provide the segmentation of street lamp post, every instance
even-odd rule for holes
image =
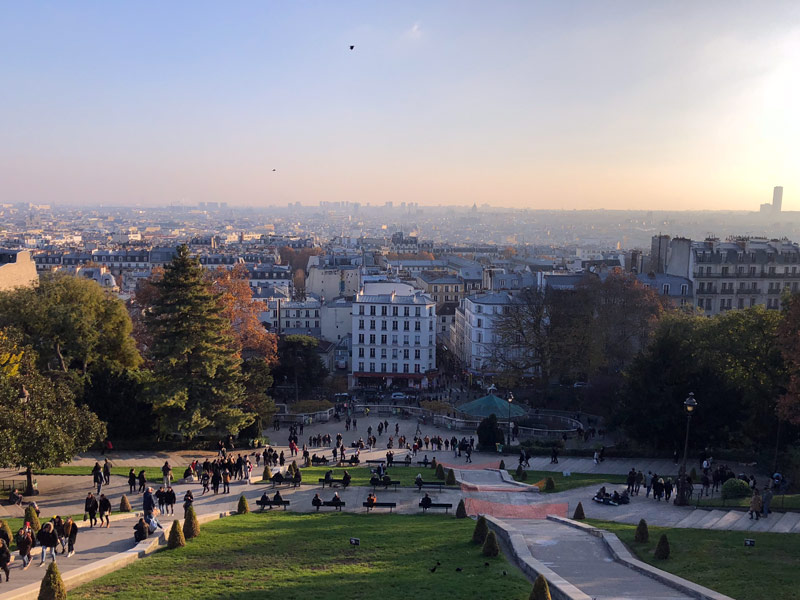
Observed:
[[[684,506],[689,504],[686,468],[688,453],[689,434],[691,418],[697,407],[697,403],[693,393],[690,393],[683,404],[687,417],[686,433],[682,463],[679,471],[678,480],[678,492],[674,501],[675,505]]]
[[[512,437],[511,411],[511,406],[514,398],[512,392],[509,391],[507,401],[508,399],[508,444],[510,448]]]

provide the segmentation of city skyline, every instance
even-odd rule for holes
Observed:
[[[4,99],[0,169],[3,202],[150,206],[215,201],[240,207],[347,201],[373,204],[415,202],[421,205],[482,205],[533,209],[758,210],[776,184],[785,186],[783,210],[800,210],[799,123],[796,108],[800,87],[792,75],[800,70],[800,8],[789,4],[743,5],[675,3],[663,6],[630,3],[553,5],[515,2],[490,7],[475,3],[407,3],[389,6],[352,3],[284,5],[250,3],[221,7],[210,4],[104,6],[91,4],[7,6],[0,44],[6,59],[0,69],[9,92]]]

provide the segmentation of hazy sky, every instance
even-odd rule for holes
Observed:
[[[164,204],[174,202],[220,201],[250,205],[347,200],[366,202],[414,201],[426,204],[490,204],[539,208],[753,209],[771,198],[773,185],[784,184],[784,208],[800,211],[800,2],[622,2],[325,1],[241,2],[20,2],[0,1],[0,201]]]

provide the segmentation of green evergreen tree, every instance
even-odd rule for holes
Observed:
[[[440,462],[436,467],[435,473],[435,477],[440,480],[444,480],[446,476],[445,471],[443,466]]]
[[[551,477],[547,477],[545,481],[545,491],[554,491],[556,486],[555,485],[554,479]]]
[[[169,549],[173,549],[185,546],[186,542],[179,520],[175,519],[173,522],[169,532],[167,544]]]
[[[574,521],[575,520],[582,520],[586,519],[583,507],[581,502],[579,502],[575,509],[573,516]]]
[[[500,548],[497,540],[495,532],[490,530],[487,534],[482,548],[482,552],[484,556],[490,557],[494,557],[498,556]]]
[[[635,534],[635,542],[640,543],[645,543],[649,541],[649,532],[647,524],[645,520],[641,519],[636,529]]]
[[[478,519],[473,533],[473,542],[479,544],[483,544],[489,531],[488,525],[485,518],[482,514]]]
[[[162,279],[154,283],[156,294],[151,307],[147,311],[146,323],[153,340],[150,355],[154,365],[153,395],[155,413],[159,416],[161,432],[178,431],[190,439],[211,426],[234,434],[254,420],[256,416],[240,407],[244,397],[240,360],[229,320],[224,317],[219,295],[214,293],[198,261],[190,256],[188,247],[182,244],[173,260],[166,268]]]
[[[546,578],[540,573],[535,580],[534,585],[529,600],[551,600],[551,596]]]
[[[9,524],[8,526],[8,522],[4,520],[0,520],[0,530],[2,530],[9,541],[13,541],[14,537],[13,536]]]
[[[186,540],[199,536],[200,531],[200,526],[193,506],[191,506],[186,510],[183,528],[183,534]]]
[[[35,534],[41,529],[41,525],[37,513],[32,505],[28,505],[25,510],[24,515],[24,521],[29,522]]]
[[[467,517],[467,514],[464,501],[462,498],[457,506],[456,513],[456,518],[462,519]]]
[[[436,470],[438,466],[438,463],[435,457],[433,457],[431,461],[430,466],[431,469]]]
[[[447,472],[446,480],[445,481],[446,485],[456,485],[456,480],[455,475],[453,469],[449,469]]]
[[[123,495],[120,501],[120,506],[119,511],[122,512],[131,512],[132,508],[128,499],[126,495]]]
[[[668,559],[670,554],[670,546],[666,534],[662,534],[659,540],[654,554],[655,558],[662,560]]]
[[[53,561],[48,566],[46,573],[42,580],[38,597],[38,600],[67,600],[67,591],[59,570],[55,561]]]
[[[499,469],[504,470],[506,469],[506,466],[504,460],[501,459],[500,463],[499,464]]]
[[[250,512],[249,505],[246,497],[242,494],[239,499],[237,509],[237,514],[246,514]]]

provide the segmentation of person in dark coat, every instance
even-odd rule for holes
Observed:
[[[110,461],[106,458],[103,465],[102,470],[104,482],[105,485],[110,485],[111,465]]]
[[[165,501],[165,505],[168,513],[174,515],[174,506],[177,500],[175,491],[170,485],[165,492],[165,496],[164,497]]]
[[[91,492],[89,492],[85,501],[85,517],[87,514],[92,528],[97,521],[96,515],[99,509],[99,505],[97,500]]]
[[[64,554],[66,551],[66,542],[64,528],[64,523],[60,516],[57,515],[50,520],[53,524],[56,535],[62,548],[61,554]]]
[[[157,502],[159,510],[163,513],[164,512],[165,498],[165,490],[163,485],[153,494]]]
[[[146,540],[149,534],[149,530],[148,526],[145,522],[144,518],[140,518],[137,524],[133,527],[134,531],[134,538],[136,543]]]
[[[64,530],[67,543],[68,558],[74,554],[75,550],[75,544],[79,528],[72,518],[68,517],[64,525]]]
[[[322,505],[322,501],[318,493],[317,492],[312,500],[312,506],[314,506],[315,507],[318,512],[320,510],[319,509]]]
[[[10,572],[9,568],[9,564],[11,561],[11,554],[9,546],[5,539],[0,539],[0,568],[5,574],[7,583],[9,580],[9,576]]]
[[[34,539],[30,528],[30,524],[26,522],[25,527],[20,529],[17,535],[17,547],[23,566],[23,570],[26,570],[32,562],[31,551],[34,545]]]
[[[193,494],[191,490],[187,490],[184,497],[183,507],[184,509],[184,518],[188,510],[193,504],[194,499]]]
[[[99,495],[101,491],[102,487],[104,483],[104,477],[102,472],[102,468],[100,466],[97,462],[94,467],[92,472],[93,478],[93,482],[97,487],[96,493]]]
[[[111,504],[104,494],[101,494],[99,500],[98,505],[100,516],[100,520],[101,526],[102,528],[105,521],[105,526],[107,529],[110,525]]]
[[[145,471],[145,469],[141,469],[137,477],[139,485],[138,492],[141,493],[145,492],[147,481]]]
[[[133,494],[136,492],[137,486],[137,478],[135,472],[133,468],[131,468],[128,475],[129,493]]]
[[[37,539],[41,546],[41,561],[39,566],[44,566],[47,554],[48,552],[51,556],[54,563],[56,560],[56,556],[55,549],[58,543],[58,539],[52,523],[48,522],[40,530],[37,535]]]
[[[153,496],[153,492],[152,488],[147,488],[143,495],[143,511],[147,517],[148,514],[152,515],[155,509],[155,502]]]

